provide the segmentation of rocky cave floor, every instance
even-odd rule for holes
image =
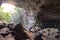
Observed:
[[[58,28],[48,28],[42,29],[38,27],[34,27],[30,30],[34,33],[35,36],[41,35],[39,34],[42,34],[41,37],[43,40],[60,40],[60,32]],[[35,40],[39,40],[39,36],[38,38]]]
[[[32,27],[30,31],[32,32],[33,34],[30,33],[28,33],[32,37],[33,40],[34,36],[38,36],[38,35],[42,34],[42,36],[41,36],[43,40],[60,40],[60,33],[59,31],[58,28],[46,28],[46,29],[42,29],[38,27]],[[9,33],[9,35],[7,35],[6,37],[4,37],[2,35],[0,35],[0,40],[15,40],[14,37],[11,35],[11,33]],[[5,33],[8,32],[9,30],[8,28],[3,28],[3,29],[0,29],[0,33]],[[34,34],[34,35],[33,34]],[[38,39],[37,39],[38,40]]]

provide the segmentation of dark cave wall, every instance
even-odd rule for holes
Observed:
[[[37,14],[37,21],[41,21],[40,20],[44,22],[45,21],[52,21],[56,20],[56,21],[60,20],[60,7],[59,3],[60,5],[60,0],[45,0],[45,3],[40,6],[40,10]]]

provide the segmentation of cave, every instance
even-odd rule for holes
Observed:
[[[40,35],[40,33],[44,34],[43,33],[46,33],[45,30],[51,30],[52,34],[51,34],[53,36],[54,33],[52,31],[52,29],[55,30],[55,29],[58,30],[59,33],[59,30],[60,30],[60,0],[0,0],[0,6],[1,6],[1,4],[3,4],[3,3],[11,4],[14,5],[16,7],[14,13],[12,12],[12,14],[11,14],[11,11],[9,15],[10,15],[11,18],[10,20],[8,20],[9,18],[6,18],[4,19],[4,15],[3,18],[0,17],[0,18],[2,22],[5,22],[5,19],[8,19],[6,21],[8,21],[8,22],[6,22],[8,25],[9,23],[14,23],[15,25],[19,23],[21,23],[24,29],[29,32],[35,33],[34,35],[37,35],[38,36]],[[42,35],[43,38],[43,40],[56,40],[55,38],[51,38],[51,37],[49,37],[50,34],[49,35],[47,34],[48,36],[47,37],[45,35]],[[40,31],[40,33],[37,32],[37,30],[39,30]],[[34,27],[38,27],[38,29]],[[7,13],[9,13],[5,10]],[[49,32],[47,31],[48,34],[50,31]],[[46,37],[47,39],[44,39]],[[36,40],[39,40],[39,39],[36,39]],[[57,40],[59,40],[60,38],[58,39]],[[2,13],[0,12],[0,14]],[[39,35],[36,34],[39,34]],[[16,11],[16,10],[18,10]],[[58,35],[59,35],[60,33]],[[6,5],[5,6],[6,6]],[[10,6],[11,7],[11,6]],[[6,7],[5,7],[6,8]],[[1,9],[1,8],[0,8]],[[11,9],[11,8],[10,9]],[[13,9],[13,8],[12,8]],[[4,13],[4,12],[3,12]],[[16,13],[16,14],[15,14]],[[5,16],[6,17],[6,16]],[[34,29],[35,28],[35,29]],[[44,31],[44,32],[43,31]],[[55,31],[54,31],[55,32]],[[49,37],[49,38],[48,37]],[[50,38],[50,39],[49,38]],[[31,39],[32,40],[32,39]]]

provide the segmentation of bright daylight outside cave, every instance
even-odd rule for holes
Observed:
[[[8,23],[12,22],[17,23],[20,21],[20,14],[22,16],[22,14],[23,14],[25,10],[21,8],[20,8],[8,3],[2,3],[0,9],[0,20],[2,21],[6,21]],[[24,17],[22,17],[22,18],[23,18]]]

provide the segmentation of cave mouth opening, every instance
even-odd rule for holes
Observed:
[[[18,22],[21,18],[18,17],[22,16],[23,16],[23,15],[25,11],[23,8],[17,7],[11,4],[7,3],[2,3],[0,7],[0,18],[1,22],[2,20],[7,22],[10,23],[11,22],[18,23]],[[24,18],[22,18],[22,19],[23,19]]]
[[[12,23],[16,24],[21,23],[25,28],[28,27],[28,28],[33,25],[34,25],[35,22],[34,17],[32,14],[33,14],[33,11],[29,12],[31,13],[27,12],[28,11],[23,8],[19,7],[18,7],[8,3],[2,3],[0,9],[1,7],[0,11],[1,9],[0,13],[1,11],[0,16],[1,16],[0,19],[1,22],[4,22],[10,24],[8,23]],[[28,15],[27,16],[27,14],[28,14]]]

